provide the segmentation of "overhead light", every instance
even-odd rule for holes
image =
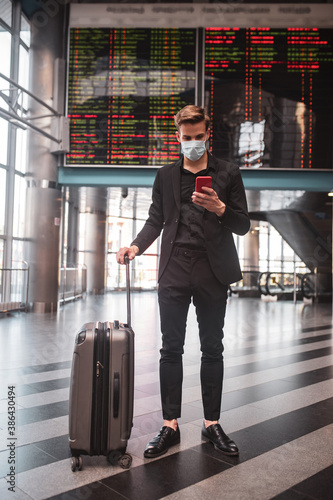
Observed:
[[[333,197],[333,190],[331,190],[328,194],[328,196]]]

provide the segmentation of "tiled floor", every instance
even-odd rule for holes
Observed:
[[[332,307],[328,304],[316,305],[286,302],[263,302],[258,299],[229,298],[225,331],[225,381],[221,422],[225,430],[237,443],[240,449],[240,458],[228,458],[215,451],[211,445],[201,442],[202,411],[200,398],[198,338],[194,310],[190,310],[184,365],[183,414],[180,422],[181,444],[171,449],[167,455],[152,461],[143,458],[143,451],[147,442],[161,427],[158,374],[158,364],[160,336],[156,294],[152,292],[132,294],[133,327],[136,333],[136,359],[134,426],[127,450],[134,457],[130,471],[110,466],[104,457],[83,457],[84,469],[75,473],[71,472],[68,442],[68,399],[71,359],[75,333],[85,321],[126,319],[126,301],[123,293],[88,298],[66,305],[55,315],[19,314],[0,318],[1,367],[0,436],[0,498],[17,500],[38,499],[125,499],[142,500],[167,499],[296,500],[307,499],[328,500],[333,498],[333,404]],[[16,404],[15,436],[9,436],[8,422],[12,385]],[[8,475],[11,471],[14,492],[8,490],[11,486]]]

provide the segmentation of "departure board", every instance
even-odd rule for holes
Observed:
[[[333,33],[332,29],[296,28],[275,29],[271,28],[225,28],[205,28],[205,104],[212,120],[210,151],[218,157],[232,160],[242,167],[305,168],[332,169],[333,105]]]
[[[176,140],[173,117],[184,105],[195,103],[195,91],[196,69],[195,59],[196,49],[196,29],[132,28],[70,28],[67,113],[70,120],[70,149],[66,161],[67,165],[100,166],[157,166],[173,161],[179,157],[179,145]]]

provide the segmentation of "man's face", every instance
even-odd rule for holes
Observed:
[[[185,123],[180,126],[180,131],[176,131],[176,135],[178,142],[183,142],[195,140],[205,141],[209,138],[210,130],[206,131],[206,127],[204,121],[197,123],[193,124],[189,123]]]

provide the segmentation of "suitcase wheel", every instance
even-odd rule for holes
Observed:
[[[71,470],[74,472],[77,470],[75,469],[82,470],[82,464],[83,464],[81,456],[77,457],[72,457],[71,462]]]
[[[128,469],[131,467],[132,461],[132,456],[126,453],[124,454],[119,450],[114,450],[109,453],[109,454],[107,458],[110,464],[113,465],[119,465],[124,469]]]
[[[132,461],[132,456],[128,454],[123,454],[119,460],[119,465],[124,469],[128,469],[131,467]]]

